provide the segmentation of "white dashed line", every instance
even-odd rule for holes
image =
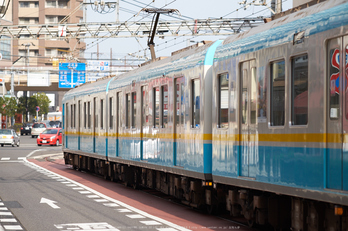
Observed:
[[[80,194],[91,194],[91,192],[89,191],[79,191]]]
[[[104,199],[96,199],[93,201],[100,202],[108,202],[110,200]]]
[[[142,223],[146,225],[160,225],[162,224],[156,221],[139,221]]]
[[[8,208],[4,207],[0,207],[0,210],[8,210]]]
[[[127,209],[118,209],[116,210],[122,213],[131,212],[133,212],[131,210]]]
[[[67,184],[67,186],[71,187],[78,186],[76,184]]]
[[[77,188],[73,188],[73,190],[84,190],[84,188],[80,187],[75,187]]]
[[[10,160],[10,158],[8,157],[5,157],[1,158],[1,160]]]
[[[10,212],[0,212],[0,215],[5,216],[12,216],[12,213]]]
[[[100,198],[100,196],[96,195],[88,195],[87,197],[92,199],[95,198]]]
[[[125,215],[128,217],[133,219],[137,219],[146,218],[145,216],[138,214],[134,214],[130,215]]]
[[[177,229],[171,228],[157,228],[158,231],[177,231]]]

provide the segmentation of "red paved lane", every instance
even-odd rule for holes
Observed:
[[[200,213],[184,206],[178,205],[138,190],[135,190],[117,183],[111,182],[90,174],[77,171],[68,166],[64,165],[64,159],[58,159],[53,162],[42,160],[29,159],[29,161],[34,163],[46,169],[68,178],[95,190],[107,196],[125,203],[150,214],[161,218],[191,230],[253,230],[225,220]]]

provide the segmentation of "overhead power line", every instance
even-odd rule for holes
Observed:
[[[7,36],[13,39],[56,39],[60,40],[73,39],[98,38],[104,37],[115,38],[122,38],[133,37],[143,38],[147,37],[151,30],[152,21],[143,21],[136,23],[131,23],[123,22],[117,23],[113,22],[107,23],[88,23],[66,24],[23,25],[0,26],[0,36]],[[166,37],[192,35],[198,36],[202,35],[206,36],[213,35],[230,35],[234,33],[239,33],[264,23],[262,16],[254,18],[234,18],[212,19],[201,19],[181,21],[163,21],[158,23],[156,36]]]

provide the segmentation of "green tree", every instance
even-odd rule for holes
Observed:
[[[5,114],[9,117],[13,117],[17,111],[17,102],[16,98],[12,97],[8,98],[5,98],[5,105],[4,109],[5,113],[3,114]]]
[[[34,96],[29,97],[28,100],[28,110],[31,115],[36,115],[36,106],[38,106],[38,102],[36,96],[32,95]]]
[[[5,99],[1,97],[0,98],[0,114],[4,114],[4,109],[5,111],[4,107],[5,103]]]
[[[51,102],[45,93],[38,93],[34,95],[32,95],[36,98],[37,102],[37,105],[35,106],[35,110],[36,112],[36,106],[40,106],[40,109],[38,113],[39,115],[46,114],[48,113],[49,109],[49,103]]]

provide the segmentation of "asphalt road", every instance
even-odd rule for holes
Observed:
[[[201,214],[186,207],[174,204],[152,195],[111,182],[92,175],[74,170],[63,163],[61,147],[47,146],[38,147],[35,139],[30,136],[21,136],[21,142],[20,147],[4,146],[0,150],[0,231],[9,230],[45,231],[64,230],[150,230],[166,231],[185,230],[251,230],[228,221]]]

